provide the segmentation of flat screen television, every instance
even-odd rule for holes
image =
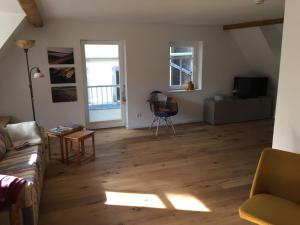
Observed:
[[[233,94],[238,97],[241,98],[253,98],[267,95],[268,77],[235,77],[234,82],[234,87]]]

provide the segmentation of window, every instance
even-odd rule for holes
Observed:
[[[198,44],[194,43],[171,43],[170,46],[170,89],[184,89],[186,84],[191,81],[198,87],[197,76],[198,78],[195,64],[198,62],[197,60]]]

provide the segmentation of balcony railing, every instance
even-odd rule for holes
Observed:
[[[89,109],[92,110],[100,110],[115,109],[119,109],[120,107],[120,85],[101,85],[97,86],[88,86],[88,95]]]

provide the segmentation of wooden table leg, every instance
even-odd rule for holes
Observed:
[[[61,158],[62,163],[64,163],[64,151],[63,142],[63,138],[61,135],[60,140],[60,144]]]
[[[95,141],[94,134],[92,134],[92,140],[93,154],[93,158],[95,161]]]
[[[68,147],[68,141],[69,140],[65,139],[65,145],[66,155],[66,159],[65,159],[67,164],[69,164],[69,160]],[[72,143],[72,142],[71,141],[71,143]]]
[[[49,160],[51,160],[51,150],[50,141],[50,137],[48,134],[47,136],[48,148]]]
[[[81,142],[81,151],[82,151],[81,155],[84,156],[85,154],[85,150],[84,139],[82,139]]]
[[[81,143],[79,140],[78,145],[78,152],[77,161],[80,166],[81,164],[81,152],[80,151],[81,147]]]

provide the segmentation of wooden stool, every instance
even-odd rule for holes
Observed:
[[[69,134],[65,136],[64,135],[66,154],[66,159],[67,163],[69,163],[69,159],[73,157],[72,155],[70,158],[69,155],[68,143],[70,143],[72,149],[72,143],[77,143],[78,145],[77,150],[77,154],[73,156],[75,156],[76,157],[77,155],[77,160],[78,164],[81,164],[81,159],[86,155],[84,141],[89,138],[92,138],[92,143],[93,153],[91,156],[94,161],[95,159],[95,142],[94,135],[95,131],[85,130],[81,130],[83,131],[78,131],[74,133]]]

